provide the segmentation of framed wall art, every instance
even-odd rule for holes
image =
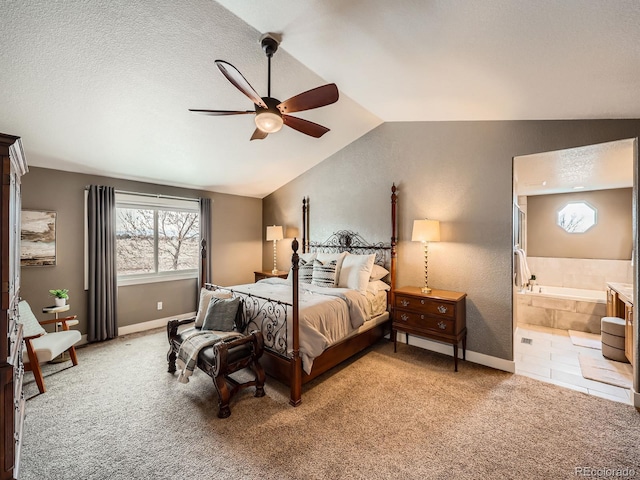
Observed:
[[[56,265],[56,212],[35,210],[22,210],[21,215],[21,266],[49,266]]]

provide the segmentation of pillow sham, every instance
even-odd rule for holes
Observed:
[[[375,295],[377,295],[379,291],[390,291],[391,289],[390,285],[389,285],[381,280],[373,280],[375,281],[370,281],[367,286],[367,290]]]
[[[316,258],[313,263],[313,272],[311,284],[316,286],[325,287],[334,287],[336,283],[336,276],[337,260],[324,263]]]
[[[202,327],[203,330],[228,331],[233,331],[235,327],[235,322],[240,301],[239,297],[226,299],[212,298],[208,306]]]
[[[202,327],[210,302],[212,298],[226,299],[231,298],[231,294],[227,292],[215,291],[209,290],[202,288],[201,290],[198,309],[195,322],[195,327]]]
[[[316,253],[304,253],[299,255],[299,283],[311,283],[312,276],[313,262],[316,257]],[[292,282],[292,269],[290,267],[288,276],[287,281]],[[302,268],[304,266],[306,266],[306,269],[303,273]]]
[[[372,269],[375,259],[375,254],[363,255],[348,254],[344,258],[339,276],[338,287],[343,288],[347,288],[359,291],[364,295],[366,291]]]
[[[342,264],[344,259],[348,252],[343,252],[341,253],[317,253],[316,259],[323,263],[323,264],[331,262],[335,260],[336,262],[336,280],[333,286],[334,287],[338,286],[338,281],[340,274]]]
[[[374,263],[372,267],[370,278],[369,280],[371,281],[380,280],[390,273],[387,269],[381,266]]]

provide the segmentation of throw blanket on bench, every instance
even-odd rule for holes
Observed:
[[[235,332],[217,332],[209,330],[202,330],[193,328],[191,332],[186,331],[182,334],[186,335],[180,346],[177,356],[177,365],[180,371],[178,381],[182,383],[189,383],[188,377],[192,375],[197,363],[198,355],[202,349],[226,340],[242,337],[241,333]]]

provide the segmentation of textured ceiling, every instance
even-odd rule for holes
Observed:
[[[514,175],[515,191],[517,195],[538,195],[571,192],[579,190],[599,190],[603,188],[627,188],[633,186],[634,139],[628,139],[618,141],[563,150],[516,157],[514,161]]]
[[[172,0],[44,1],[3,1],[3,33],[0,37],[0,131],[22,136],[30,165],[261,197],[267,195],[385,121],[640,118],[640,3],[636,0],[486,0],[478,3],[459,0],[341,1],[337,0],[295,1]],[[248,141],[254,128],[252,116],[208,117],[187,112],[189,108],[251,110],[251,102],[226,81],[214,65],[214,59],[226,59],[240,70],[258,92],[266,96],[266,60],[257,42],[261,32],[281,33],[283,42],[272,62],[272,95],[282,100],[325,83],[336,82],[342,95],[336,104],[298,115],[332,129],[319,140],[286,128],[262,141]]]

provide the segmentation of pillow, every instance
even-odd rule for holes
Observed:
[[[299,255],[299,283],[306,283],[310,284],[312,277],[313,261],[316,257],[316,253],[304,253]],[[287,279],[290,283],[292,280],[292,268],[290,268],[289,273]],[[302,267],[306,265],[306,271],[302,272]]]
[[[375,295],[377,295],[379,291],[390,291],[391,289],[390,285],[380,280],[376,280],[368,282],[367,290]]]
[[[380,280],[390,273],[387,269],[381,266],[374,263],[372,267],[370,278],[369,280],[371,281]]]
[[[233,331],[240,301],[239,297],[226,299],[212,298],[208,306],[202,327],[202,330],[229,331]]]
[[[360,291],[364,295],[366,291],[375,258],[375,254],[365,255],[361,255],[348,254],[344,258],[340,272],[338,284],[339,288],[347,288]]]
[[[324,263],[316,258],[313,263],[313,268],[312,285],[323,287],[334,287],[336,283],[336,276],[337,260]]]
[[[317,253],[316,259],[317,259],[324,264],[329,262],[336,261],[336,280],[333,286],[335,287],[338,285],[338,281],[340,274],[342,264],[344,259],[347,254],[345,251],[341,253]]]
[[[23,326],[23,337],[28,337],[43,334],[47,334],[45,330],[40,324],[33,313],[29,305],[26,301],[23,300],[19,302],[19,321]]]
[[[225,299],[231,298],[231,293],[219,291],[214,291],[203,288],[201,290],[198,310],[196,316],[195,327],[202,327],[205,316],[209,305],[212,298]]]

